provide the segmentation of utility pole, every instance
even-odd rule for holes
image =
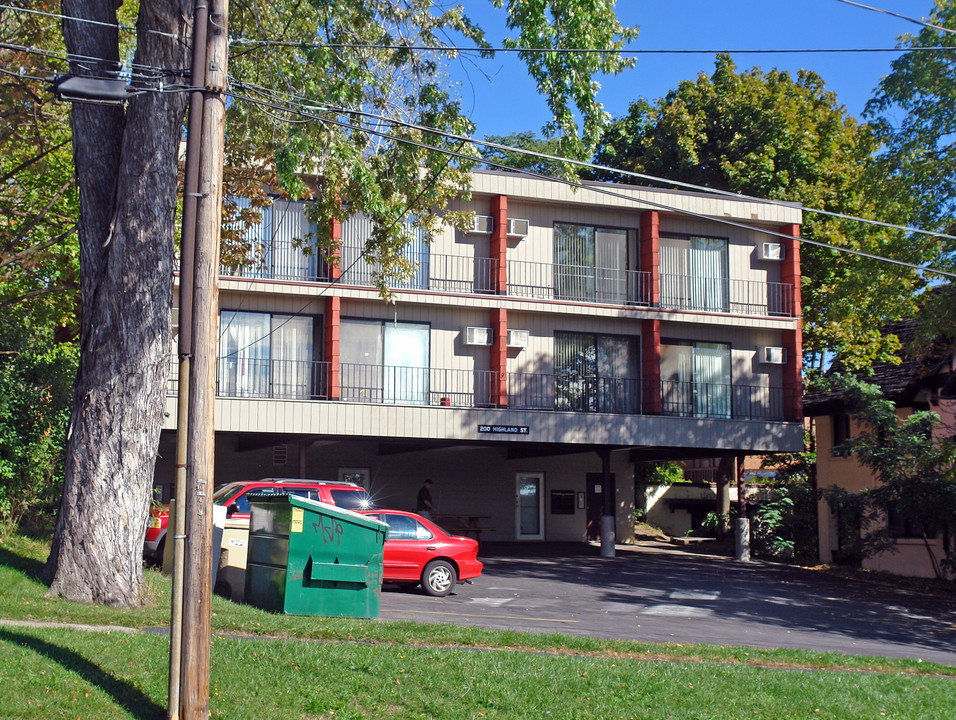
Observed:
[[[221,216],[228,45],[227,26],[228,0],[195,0],[192,83],[203,90],[192,93],[190,103],[184,195],[183,246],[180,283],[180,399],[178,424],[176,521],[173,601],[171,629],[169,717],[178,720],[205,720],[209,714],[209,698],[213,538],[212,495],[214,480],[214,414],[217,331],[219,250]],[[184,367],[188,381],[183,388]]]
[[[171,601],[168,717],[172,720],[179,720],[182,643],[183,584],[185,561],[185,534],[187,471],[189,384],[192,353],[192,336],[194,264],[200,156],[200,138],[206,71],[206,53],[208,18],[208,6],[206,0],[196,0],[193,19],[191,80],[192,88],[189,104],[184,179],[182,224],[180,250],[179,316],[178,353],[179,365],[177,399],[177,436],[175,490],[175,515],[170,518],[169,529],[173,531],[173,563]]]

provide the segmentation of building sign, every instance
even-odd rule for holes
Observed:
[[[527,435],[529,434],[529,426],[504,425],[478,425],[478,433],[506,434]]]

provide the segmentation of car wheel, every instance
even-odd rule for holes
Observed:
[[[457,575],[454,567],[445,560],[436,560],[427,564],[423,572],[421,583],[426,594],[439,597],[448,595],[454,588],[457,581]]]

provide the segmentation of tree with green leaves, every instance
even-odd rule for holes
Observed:
[[[930,411],[918,411],[901,418],[894,403],[883,396],[879,387],[850,376],[835,376],[832,383],[842,391],[846,409],[863,430],[833,449],[835,453],[844,457],[853,456],[872,473],[874,485],[851,498],[840,488],[821,488],[825,498],[834,504],[847,504],[859,519],[859,553],[864,557],[895,550],[895,540],[888,526],[888,519],[891,515],[904,525],[914,529],[922,539],[937,577],[943,577],[947,568],[952,572],[956,570],[956,446],[951,437],[940,438],[940,415]],[[941,538],[945,557],[939,558],[928,540],[933,537]]]
[[[48,17],[9,10],[0,15],[0,42],[4,43],[2,68],[7,69],[0,87],[0,113],[4,119],[0,137],[0,316],[29,312],[36,322],[52,324],[59,329],[57,337],[66,341],[76,336],[78,250],[76,231],[77,193],[73,167],[68,107],[56,101],[35,79],[47,72],[48,59],[15,47],[43,47],[62,51],[62,38],[57,24]],[[29,3],[32,10],[56,12],[60,4],[51,0]],[[16,73],[9,73],[10,67],[22,69]]]
[[[134,94],[124,106],[74,104],[70,115],[80,202],[78,225],[81,293],[80,362],[66,452],[64,491],[47,568],[52,593],[83,601],[135,606],[142,601],[142,541],[164,404],[170,336],[178,157],[185,103],[193,4],[140,0],[134,27],[117,25],[117,3],[111,0],[62,0],[63,32],[72,74],[115,78],[127,59]],[[366,258],[380,266],[381,279],[408,271],[401,250],[409,235],[404,219],[411,218],[427,236],[434,231],[449,197],[462,193],[478,155],[470,143],[445,133],[466,134],[474,129],[445,87],[444,63],[457,55],[452,39],[487,49],[482,33],[457,5],[437,5],[429,0],[312,0],[234,5],[229,16],[231,95],[227,116],[228,192],[265,198],[270,191],[292,199],[312,198],[312,218],[320,229],[352,212],[363,212],[376,226],[364,249]],[[490,0],[506,12],[514,46],[534,48],[521,54],[555,118],[549,129],[580,157],[589,157],[605,112],[596,99],[595,72],[613,73],[629,65],[616,54],[539,52],[559,47],[616,49],[637,32],[618,23],[613,0]],[[324,236],[323,250],[332,253],[331,238]]]
[[[562,158],[559,142],[555,138],[548,139],[542,138],[530,131],[512,133],[506,136],[485,136],[485,142],[490,144],[481,146],[480,151],[483,159],[491,164],[490,169],[523,171],[555,176],[565,175],[566,165],[540,156],[545,155]]]
[[[876,164],[881,183],[878,191],[887,197],[905,197],[911,210],[909,221],[921,227],[956,235],[956,140],[956,117],[953,112],[956,101],[956,26],[956,1],[937,0],[926,21],[929,25],[916,34],[907,34],[900,37],[899,47],[913,49],[892,61],[890,73],[882,79],[865,111],[878,137],[885,144]],[[950,347],[956,349],[951,329],[956,319],[956,294],[951,283],[927,296],[922,302],[917,337],[920,352],[928,352],[939,344],[941,338],[949,338]],[[944,237],[937,241],[942,249],[941,268],[952,270],[956,267],[956,242]],[[921,48],[953,48],[945,50],[918,50]]]
[[[685,81],[654,104],[642,99],[633,103],[627,115],[615,120],[607,130],[595,159],[599,164],[677,181],[779,201],[798,201],[808,208],[890,222],[907,218],[904,208],[874,191],[873,158],[879,144],[868,126],[856,123],[816,73],[801,70],[795,78],[783,71],[738,70],[728,54],[720,54],[712,76],[701,73],[695,81]],[[862,367],[891,356],[899,345],[878,331],[886,321],[912,313],[914,294],[924,283],[914,271],[804,243],[801,249],[804,350],[806,368],[820,368],[829,353],[838,353],[850,367]],[[806,239],[918,263],[938,258],[938,241],[910,237],[904,232],[806,211],[801,233]],[[615,173],[601,172],[599,178],[621,180]]]
[[[3,80],[0,84],[0,115],[5,119],[0,134],[0,363],[0,526],[16,525],[28,532],[49,531],[63,483],[63,444],[67,428],[77,354],[78,244],[76,232],[77,198],[67,106],[56,102],[34,79],[48,74],[48,59],[16,47],[41,47],[62,51],[62,36],[58,23],[47,16],[0,10],[0,34]],[[60,4],[49,0],[29,3],[29,9],[56,14]]]
[[[956,2],[952,0],[936,0],[925,26],[918,34],[905,34],[899,38],[899,47],[916,50],[902,54],[891,63],[891,72],[882,79],[865,111],[884,147],[878,159],[883,178],[882,192],[915,198],[913,222],[925,228],[945,230],[952,227],[956,203],[956,117],[953,112],[956,101],[956,34]],[[918,48],[953,48],[945,51],[919,51]]]

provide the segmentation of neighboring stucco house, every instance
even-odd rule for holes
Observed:
[[[366,486],[381,505],[409,509],[424,478],[434,480],[433,496],[441,512],[481,515],[482,540],[582,541],[594,537],[601,515],[615,515],[618,542],[633,537],[635,464],[647,461],[798,450],[802,449],[799,206],[592,182],[581,188],[513,173],[479,172],[474,175],[471,199],[452,208],[476,213],[473,229],[465,234],[448,226],[430,245],[420,241],[406,251],[418,264],[418,274],[394,288],[395,304],[381,302],[362,251],[370,226],[360,215],[331,228],[342,243],[339,266],[328,266],[292,242],[309,231],[302,204],[276,200],[254,232],[266,250],[263,260],[220,277],[220,338],[215,415],[217,485],[235,479],[282,476],[353,480]],[[171,386],[155,481],[168,500],[174,480],[175,382]]]
[[[954,432],[956,357],[950,353],[927,359],[906,352],[914,337],[916,320],[904,320],[886,325],[884,333],[898,336],[903,347],[898,354],[900,364],[881,363],[872,367],[872,375],[861,377],[867,382],[878,385],[886,398],[894,402],[901,418],[920,410],[933,410],[944,420],[937,434],[951,436]],[[859,424],[848,416],[840,391],[807,393],[804,398],[804,411],[813,420],[817,454],[817,485],[820,490],[834,486],[853,492],[875,486],[871,472],[854,458],[834,455],[833,448],[860,431]],[[897,517],[883,518],[891,537],[895,538],[896,552],[886,552],[863,560],[864,568],[917,577],[934,577],[934,572],[921,529],[909,525]],[[841,551],[851,544],[852,538],[840,536],[849,531],[826,499],[820,499],[818,506],[818,521],[820,560],[825,563],[841,562]],[[944,558],[943,538],[938,535],[927,539],[939,559]],[[829,372],[839,372],[837,366]]]

